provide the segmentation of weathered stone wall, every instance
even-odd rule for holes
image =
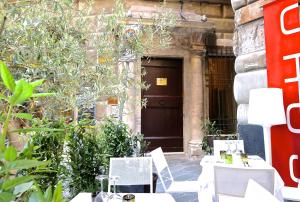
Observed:
[[[181,12],[181,5],[178,0],[167,0],[166,7],[171,8],[179,20],[177,26],[173,30],[173,41],[172,46],[167,49],[152,50],[148,56],[173,58],[183,58],[183,76],[184,80],[183,85],[184,90],[183,107],[183,129],[184,151],[187,151],[188,143],[193,143],[198,144],[202,139],[202,131],[201,129],[202,121],[208,117],[204,110],[209,110],[203,106],[208,106],[204,99],[209,96],[203,92],[205,87],[203,84],[205,68],[205,58],[206,32],[214,32],[215,36],[213,40],[209,42],[209,45],[222,46],[232,46],[232,42],[234,26],[234,14],[231,5],[222,3],[218,0],[218,3],[207,3],[185,2],[182,6]],[[148,19],[153,13],[158,12],[160,1],[142,0],[126,0],[126,6],[129,11],[133,19],[138,18]],[[128,108],[132,110],[131,116],[127,116],[123,119],[136,131],[140,131],[141,127],[141,109],[129,103]],[[103,8],[109,10],[113,8],[113,0],[95,0],[95,4],[93,7],[93,15],[99,14]],[[141,92],[129,92],[134,97],[139,98]],[[98,104],[99,108],[99,113],[106,110],[100,107],[106,107],[102,104]],[[207,22],[201,22],[204,14],[207,18]],[[102,116],[96,112],[97,117],[101,118]]]
[[[212,3],[190,2],[188,1],[183,3],[181,13],[181,5],[178,0],[166,0],[166,7],[171,8],[178,17],[178,19],[182,19],[180,23],[188,25],[192,27],[196,24],[197,18],[201,15],[205,15],[207,18],[207,22],[211,23],[215,30],[216,36],[216,45],[221,46],[232,46],[232,41],[234,26],[234,15],[233,10],[230,4],[219,3],[227,1],[217,1],[211,0]],[[152,15],[150,14],[157,11],[157,9],[161,3],[160,1],[142,0],[124,0],[127,9],[131,11],[131,13],[141,15],[147,18],[147,15]],[[93,14],[98,14],[104,9],[109,10],[113,8],[114,4],[114,0],[95,0],[93,7]],[[78,5],[81,5],[86,1],[80,0]],[[185,19],[180,17],[180,12],[182,15]]]
[[[267,87],[267,74],[266,67],[265,44],[264,28],[263,11],[262,6],[271,0],[230,0],[235,13],[235,29],[233,41],[233,46],[236,57],[235,66],[235,70],[237,74],[234,81],[234,91],[235,99],[238,105],[237,116],[237,120],[239,124],[247,124],[248,102],[249,104],[249,91],[252,89]]]

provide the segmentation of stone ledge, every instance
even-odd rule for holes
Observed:
[[[216,42],[216,46],[227,47],[232,47],[233,43],[232,39],[217,39]]]
[[[256,2],[244,7],[237,10],[236,9],[235,16],[235,22],[237,26],[250,22],[263,17],[263,11],[262,4],[266,1],[264,0],[260,0]]]
[[[208,19],[207,23],[211,23],[215,25],[215,28],[216,32],[223,33],[232,33],[235,27],[234,21],[233,19],[217,18],[208,18]]]
[[[255,2],[259,0],[247,0],[247,4],[250,4]]]
[[[223,18],[234,18],[234,13],[232,7],[228,5],[223,5]]]
[[[249,23],[245,24],[238,27],[237,28],[234,34],[234,42],[233,47],[234,45],[234,52],[236,56],[241,55],[248,54],[254,52],[260,51],[265,49],[265,44],[264,25],[264,21],[262,18]]]
[[[238,104],[248,104],[249,102],[249,93],[251,89],[264,88],[268,87],[267,86],[267,70],[265,69],[266,70],[261,70],[243,73],[240,73],[235,76],[234,83],[234,95],[235,99]]]
[[[239,106],[238,104],[237,113],[237,120],[238,124],[247,124],[248,122],[248,109],[249,105],[247,104],[240,104]]]
[[[244,55],[241,55],[236,58],[235,63],[235,69],[236,73],[240,73],[247,72],[255,70],[264,69],[266,68],[266,54],[265,50],[261,50],[263,51],[259,51]]]
[[[247,5],[247,0],[231,0],[231,3],[234,10],[236,10],[246,5]]]

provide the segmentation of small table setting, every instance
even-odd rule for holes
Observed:
[[[227,144],[227,150],[217,150],[214,155],[208,155],[204,156],[200,162],[202,169],[201,175],[199,176],[198,180],[200,184],[200,190],[198,194],[198,200],[201,201],[213,202],[217,201],[215,195],[215,191],[214,172],[215,166],[220,167],[218,166],[230,168],[236,169],[234,168],[259,169],[274,169],[274,196],[279,200],[277,201],[284,202],[281,191],[284,186],[284,183],[278,172],[272,166],[267,163],[261,158],[255,155],[248,155],[243,153],[243,149],[239,149],[237,145],[236,141],[224,141],[225,145]]]
[[[103,180],[108,179],[108,175],[100,175],[95,178],[99,180],[100,180],[101,186],[101,191],[96,193],[87,193],[83,192],[78,194],[76,197],[71,200],[71,202],[149,202],[155,201],[160,202],[175,202],[174,198],[169,194],[167,193],[116,193],[116,184],[115,182],[120,178],[117,176],[113,176],[109,178],[113,183],[114,188],[114,192],[112,193],[104,192],[103,189]]]
[[[175,202],[174,198],[169,194],[167,193],[117,193],[117,188],[116,187],[121,180],[122,178],[118,175],[105,174],[107,173],[107,172],[104,166],[100,166],[100,175],[96,176],[96,179],[99,180],[101,187],[100,191],[91,193],[83,192],[80,193],[71,200],[71,202],[150,202],[154,201],[159,202]],[[104,180],[109,180],[108,188],[108,192],[104,192],[103,188],[104,186]],[[110,185],[114,186],[113,187],[113,192],[110,191]],[[113,157],[112,159],[111,157],[111,163],[112,161]]]
[[[152,201],[159,202],[175,202],[174,198],[169,194],[167,193],[132,193],[130,194],[120,193],[120,195],[122,198],[118,199],[109,200],[109,202],[114,202],[118,201],[121,202],[125,201],[132,202],[132,201],[139,202],[154,202]],[[71,200],[71,202],[98,202],[97,199],[92,197],[92,193],[87,193],[81,192],[83,193],[79,193],[76,197]],[[121,199],[126,195],[127,196],[129,196],[128,199]],[[134,196],[134,200],[132,200],[131,196]],[[105,202],[107,201],[102,201]]]

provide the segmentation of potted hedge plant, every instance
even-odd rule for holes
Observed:
[[[145,153],[149,144],[144,140],[144,136],[140,133],[134,133],[129,129],[128,125],[117,119],[109,117],[102,121],[100,128],[100,136],[104,153],[106,157],[106,164],[108,169],[109,161],[109,157],[125,157],[140,156],[144,156]],[[150,192],[150,186],[148,185],[141,186],[137,185],[133,185],[129,186],[118,186],[120,192],[129,193]],[[158,178],[157,174],[153,173],[153,190],[155,193],[156,183]]]
[[[221,139],[220,138],[221,130],[220,130],[216,127],[216,123],[215,121],[211,122],[210,120],[207,120],[204,124],[202,128],[204,135],[202,141],[202,150],[207,154],[212,154],[213,152],[213,140]]]

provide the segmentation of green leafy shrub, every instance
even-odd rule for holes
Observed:
[[[144,136],[143,134],[138,132],[139,133],[133,133],[131,136],[132,145],[133,151],[133,155],[136,156],[144,156],[145,153],[150,143],[146,141],[145,142]]]
[[[53,120],[43,119],[43,120],[35,123],[35,124],[46,128],[59,129],[61,130],[57,131],[39,131],[34,133],[31,138],[31,142],[35,148],[36,147],[33,157],[38,159],[41,161],[50,161],[49,167],[49,171],[39,174],[43,176],[38,180],[42,190],[46,190],[49,186],[54,187],[58,182],[60,178],[64,178],[64,174],[65,168],[62,164],[63,158],[65,137],[68,132],[69,125],[65,123],[65,119],[57,120],[58,121]]]
[[[58,183],[54,191],[53,192],[52,186],[49,186],[45,192],[45,193],[41,190],[39,186],[35,186],[34,189],[34,190],[31,194],[29,198],[29,202],[64,202],[65,200],[63,199],[62,190],[62,182],[58,182]]]
[[[139,156],[143,156],[149,144],[144,139],[143,134],[139,133],[134,133],[129,129],[128,125],[121,121],[112,117],[108,117],[101,122],[100,130],[101,146],[106,157],[105,160],[105,164],[108,165],[110,157],[122,157]]]
[[[104,152],[109,157],[121,157],[130,156],[133,154],[133,150],[131,136],[130,131],[127,125],[121,121],[118,120],[114,118],[108,118],[104,119],[100,127],[100,135],[102,142],[101,141]]]
[[[99,189],[99,184],[95,178],[96,176],[100,174],[100,166],[102,166],[104,162],[103,159],[104,159],[103,150],[101,147],[100,139],[97,135],[96,128],[92,123],[92,120],[86,119],[78,121],[78,125],[73,126],[70,130],[67,140],[68,160],[67,166],[69,170],[68,181],[68,186],[70,190],[70,197],[74,197],[76,195],[80,192],[90,192],[95,191]]]
[[[204,136],[202,140],[202,150],[206,152],[208,154],[212,154],[213,152],[213,146],[212,144],[213,140],[218,139],[220,139],[220,135],[221,131],[215,126],[216,123],[209,120],[207,120],[204,124],[202,128],[203,132],[204,132]]]

